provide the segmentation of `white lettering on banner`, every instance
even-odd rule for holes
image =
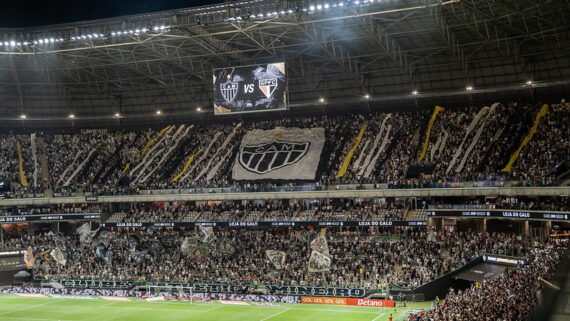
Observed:
[[[358,299],[358,305],[361,306],[366,306],[381,307],[383,306],[383,302],[378,300],[372,300],[362,299]]]

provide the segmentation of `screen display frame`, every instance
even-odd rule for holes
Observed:
[[[214,116],[223,116],[246,113],[254,113],[278,111],[285,111],[289,109],[289,96],[287,72],[287,65],[285,61],[280,61],[278,62],[272,62],[264,64],[253,64],[228,67],[215,68],[212,72],[213,107],[214,107]],[[269,65],[278,65],[276,66],[283,74],[283,79],[284,85],[282,107],[274,108],[261,108],[253,106],[251,110],[244,110],[249,107],[241,107],[241,110],[230,109],[219,104],[221,100],[221,84],[217,80],[217,76],[222,72],[229,70],[249,69],[257,67],[264,68],[265,71]],[[238,93],[244,89],[239,82],[235,82],[236,91],[234,94],[231,90],[231,86],[227,88],[233,101]],[[251,88],[252,92],[246,95],[256,95],[255,91],[258,89],[262,91],[259,83],[260,79],[256,79],[254,83],[247,83],[254,86],[248,88]],[[271,91],[272,84],[268,83],[265,87],[270,89],[267,91]],[[276,83],[278,83],[279,79],[275,79]],[[216,87],[220,85],[220,89]],[[267,96],[267,92],[265,91],[265,95]],[[277,87],[272,90],[277,90]]]

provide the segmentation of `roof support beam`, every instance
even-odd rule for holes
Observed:
[[[314,24],[308,25],[297,25],[314,43],[340,66],[344,74],[356,81],[362,91],[367,91],[364,82],[364,80],[360,72],[358,59],[345,47],[331,36],[323,31]]]
[[[462,71],[466,81],[466,84],[470,82],[470,73],[469,75],[470,66],[468,61],[466,58],[465,53],[455,33],[452,28],[448,25],[447,20],[442,14],[442,7],[435,7],[430,4],[430,0],[422,0],[426,6],[426,9],[435,20],[439,33],[441,37],[447,45],[449,51],[453,53],[453,55],[460,67],[461,71]]]
[[[394,63],[398,68],[412,79],[414,72],[413,61],[411,57],[405,53],[405,51],[399,43],[393,37],[389,35],[386,29],[382,26],[378,20],[370,16],[361,17],[365,28],[365,30],[370,37],[374,40],[375,45],[383,51]],[[413,14],[413,12],[402,19],[400,21]]]

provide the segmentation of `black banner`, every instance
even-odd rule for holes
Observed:
[[[51,215],[33,215],[11,216],[0,216],[0,223],[4,224],[17,223],[35,222],[56,221],[84,220],[100,220],[101,218],[100,214],[55,214]]]
[[[342,288],[303,286],[268,285],[267,289],[270,295],[293,296],[312,296],[357,298],[364,297],[366,292],[365,288]],[[147,286],[152,286],[164,288],[188,288],[192,287],[194,293],[223,293],[244,294],[249,293],[254,289],[247,285],[215,284],[183,282],[158,281],[154,282],[147,282],[138,285],[139,289],[143,289]],[[117,289],[130,289],[135,286],[135,283],[125,280],[121,281],[101,280],[59,280],[58,283],[67,288]]]
[[[524,211],[502,210],[469,210],[428,210],[426,213],[427,216],[438,217],[478,217],[482,218],[486,217],[493,218],[527,219],[540,219],[560,221],[565,221],[569,220],[569,214],[565,213],[546,212],[536,211]]]
[[[238,67],[232,67],[213,70],[214,111],[216,115],[234,113],[277,110],[281,110],[286,108],[286,77],[285,64],[284,62],[259,65]]]
[[[101,227],[181,227],[194,227],[198,226],[211,227],[230,227],[245,228],[268,227],[284,227],[307,226],[322,227],[345,226],[380,227],[403,226],[428,226],[428,221],[262,221],[260,222],[246,221],[240,222],[135,222],[113,223],[101,223]]]
[[[274,295],[283,295],[304,296],[337,297],[354,297],[352,298],[364,297],[365,293],[366,292],[364,288],[335,288],[323,287],[301,286],[291,286],[271,285],[267,287],[270,293]]]
[[[67,288],[81,288],[102,289],[127,289],[131,287],[131,282],[124,280],[115,281],[109,280],[61,280],[55,282],[59,282],[63,286]]]

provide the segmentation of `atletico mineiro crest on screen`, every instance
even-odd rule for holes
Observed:
[[[238,92],[238,84],[234,82],[227,82],[220,85],[221,94],[227,102],[229,102],[233,101],[236,96]]]
[[[258,83],[258,85],[260,89],[268,99],[271,97],[277,87],[277,83],[278,83],[276,78],[272,78],[274,79],[260,79]]]

